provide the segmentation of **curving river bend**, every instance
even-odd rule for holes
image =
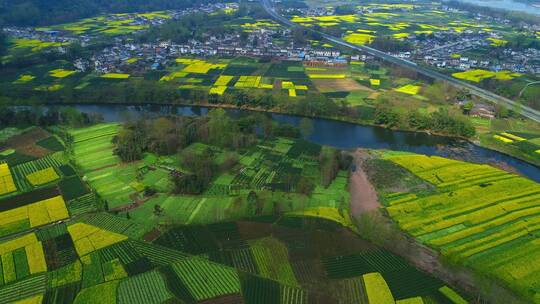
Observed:
[[[312,118],[313,126],[313,133],[308,139],[313,142],[342,149],[364,148],[397,150],[429,155],[435,155],[478,163],[494,164],[511,167],[521,174],[540,183],[540,168],[521,160],[499,152],[480,147],[464,140],[416,132],[397,131],[374,126],[369,126],[318,118]],[[140,106],[101,104],[103,105],[75,105],[74,107],[83,112],[102,114],[106,122],[119,122],[131,117],[147,116],[152,117],[168,114],[187,115],[206,115],[210,109],[206,107],[152,105]],[[298,126],[302,118],[298,116],[282,114],[268,114],[271,118],[279,123],[285,123]],[[236,117],[249,113],[243,110],[228,109],[228,113]]]

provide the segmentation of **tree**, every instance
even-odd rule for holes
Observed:
[[[339,153],[337,150],[330,148],[323,148],[319,156],[319,162],[322,180],[322,185],[327,188],[335,178],[339,170]]]
[[[515,102],[512,107],[512,115],[515,117],[520,117],[522,112],[522,104],[519,102]]]
[[[159,204],[155,204],[154,207],[154,215],[159,216],[161,216],[163,211],[163,210]]]
[[[302,118],[300,122],[300,123],[299,127],[303,137],[306,138],[308,138],[313,132],[314,128],[312,120],[307,118]]]
[[[175,172],[171,173],[171,180],[174,186],[173,192],[180,194],[201,194],[209,185],[218,169],[214,161],[213,155],[208,149],[199,154],[189,151],[184,152],[181,157],[182,161],[182,166],[190,172],[189,174],[183,174]]]
[[[4,56],[6,54],[8,47],[8,43],[6,35],[2,32],[0,30],[0,57]]]
[[[464,104],[462,110],[463,108],[463,114],[468,115],[470,113],[474,106],[474,103],[471,101],[469,101]]]
[[[390,127],[394,127],[398,125],[399,125],[400,119],[399,115],[389,104],[381,103],[382,104],[377,104],[375,111],[375,116],[374,121],[376,124],[383,125]]]
[[[232,134],[235,129],[234,123],[224,110],[220,108],[211,110],[208,114],[209,119],[208,124],[209,139],[210,143],[214,144],[218,146],[223,147],[230,145],[232,141]]]
[[[178,145],[178,137],[176,133],[176,127],[174,123],[169,119],[164,117],[160,117],[162,118],[155,119],[151,124],[149,137],[151,138],[150,150],[158,154],[165,155],[171,154],[175,152]]]
[[[116,145],[114,152],[117,155],[125,162],[130,162],[142,159],[143,153],[147,150],[148,144],[147,132],[146,127],[146,122],[141,120],[134,123],[129,124],[125,126],[119,132],[117,136],[113,138],[113,141]]]
[[[298,182],[296,191],[307,196],[310,196],[315,188],[315,184],[308,178],[303,176],[301,176]]]
[[[345,5],[340,5],[335,8],[335,13],[338,15],[344,15],[355,14],[356,12],[356,7],[355,5],[347,4]]]

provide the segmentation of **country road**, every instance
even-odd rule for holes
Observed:
[[[367,53],[391,63],[414,70],[421,74],[437,80],[445,81],[458,88],[464,89],[468,90],[471,94],[477,96],[493,103],[500,104],[512,108],[519,105],[522,115],[537,122],[540,122],[540,112],[529,107],[489,91],[480,88],[469,83],[438,72],[428,68],[419,65],[411,61],[395,57],[373,48],[363,45],[354,45],[334,36],[329,35],[325,33],[305,27],[304,28],[308,30],[320,34],[323,38],[336,44]],[[300,25],[294,23],[277,13],[270,3],[270,0],[261,0],[261,3],[268,14],[281,23],[290,27],[300,27]]]

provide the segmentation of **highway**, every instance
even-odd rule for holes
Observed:
[[[540,122],[540,112],[529,107],[489,91],[480,88],[469,83],[438,72],[428,68],[419,65],[411,61],[395,57],[373,48],[363,45],[355,45],[347,42],[337,37],[329,35],[325,33],[304,27],[307,30],[320,34],[323,38],[336,44],[369,54],[373,56],[394,64],[414,70],[421,74],[437,80],[445,81],[460,89],[466,89],[473,95],[477,96],[493,103],[499,104],[511,109],[519,105],[522,115],[537,122]],[[261,0],[261,3],[269,15],[281,23],[290,27],[301,27],[294,23],[277,13],[268,0]]]

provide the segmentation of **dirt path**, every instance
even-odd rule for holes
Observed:
[[[355,172],[352,172],[350,178],[349,189],[351,197],[351,213],[353,217],[357,218],[360,214],[378,209],[380,206],[376,192],[374,188],[371,184],[366,174],[362,169],[361,165],[366,156],[366,152],[357,149],[353,154],[354,159],[354,163],[356,166]]]

